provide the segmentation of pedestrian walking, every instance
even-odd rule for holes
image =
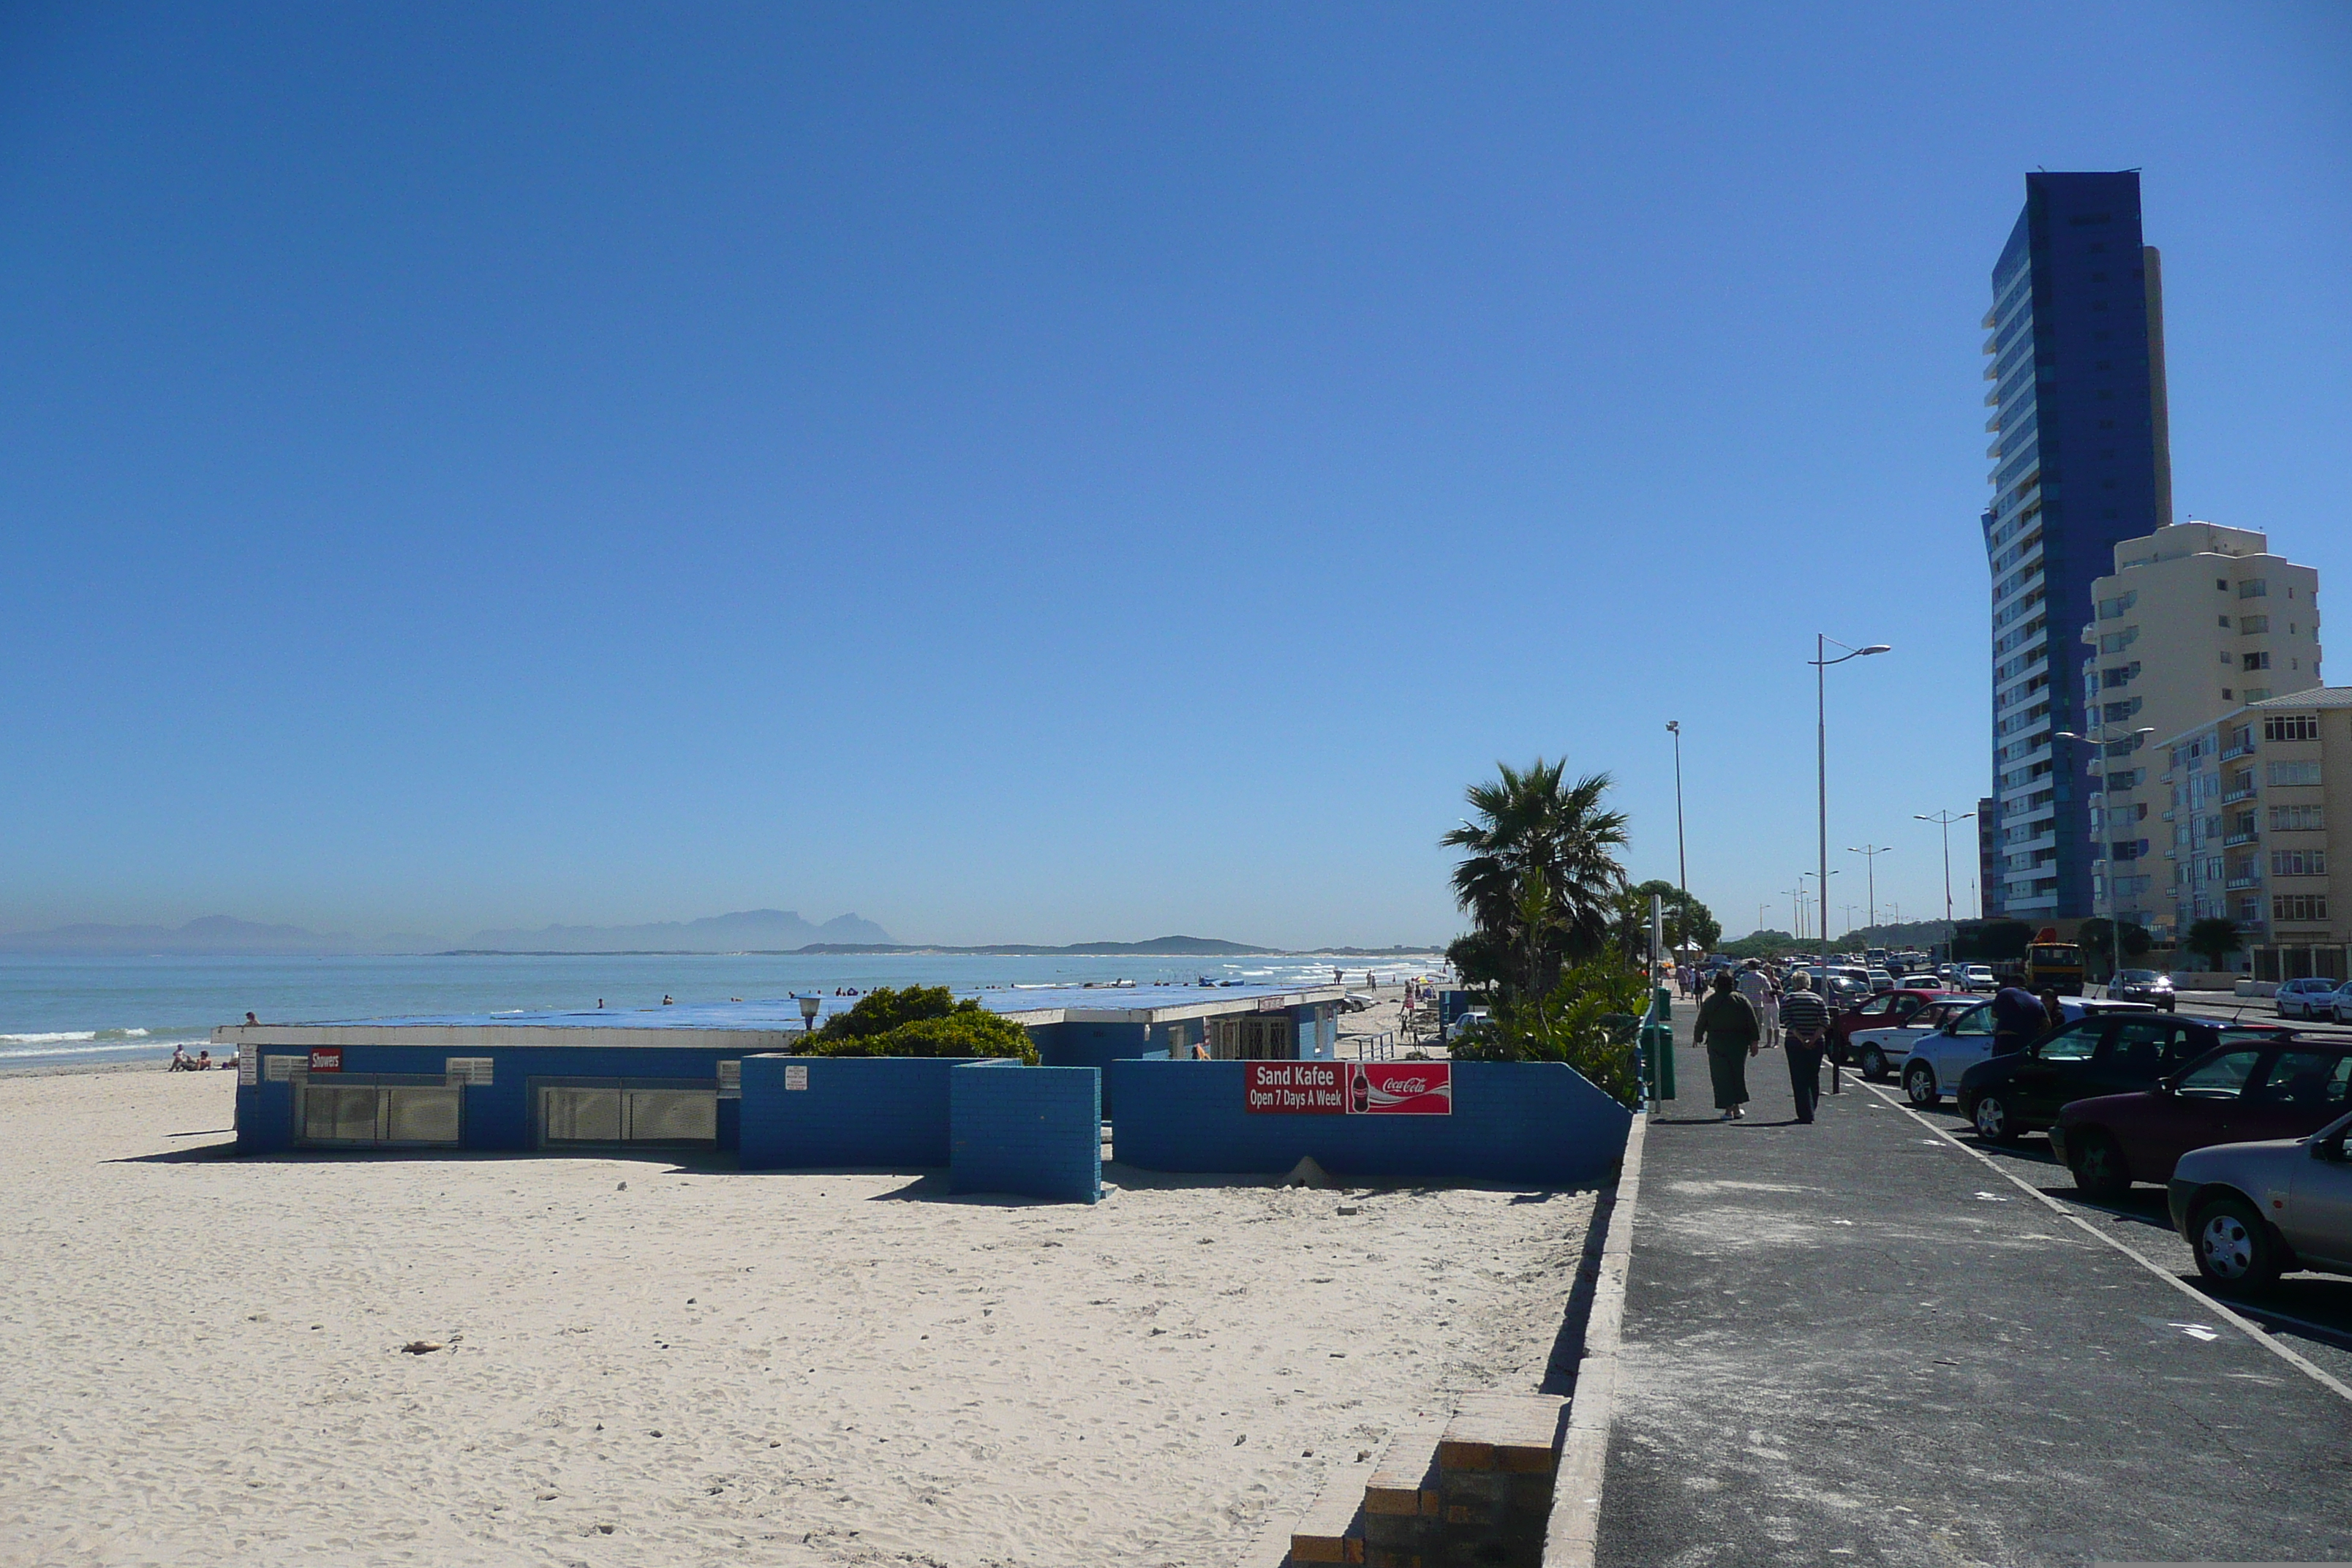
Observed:
[[[1758,1014],[1760,1044],[1767,1049],[1778,1046],[1780,1029],[1778,995],[1759,960],[1751,959],[1745,962],[1737,980],[1738,989]]]
[[[1726,1122],[1742,1119],[1748,1096],[1745,1077],[1746,1061],[1758,1050],[1759,1025],[1756,1014],[1728,972],[1717,972],[1710,993],[1700,1005],[1694,1028],[1694,1044],[1706,1047],[1716,1105]]]
[[[1779,1016],[1797,1120],[1801,1124],[1812,1124],[1820,1098],[1820,1068],[1827,1042],[1831,1016],[1829,1005],[1812,991],[1810,977],[1801,971],[1790,978],[1788,988],[1779,1001]]]

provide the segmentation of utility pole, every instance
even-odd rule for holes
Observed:
[[[1678,721],[1668,721],[1665,727],[1674,738],[1678,868],[1677,889],[1679,900],[1677,921],[1682,939],[1687,941],[1689,899],[1685,842],[1682,773],[1680,763],[1680,729]]]
[[[1944,885],[1948,924],[1953,921],[1953,908],[1950,876],[1948,827],[1955,823],[1970,819],[1976,815],[1973,811],[1954,815],[1946,810],[1934,815],[1915,814],[1916,820],[1938,824],[1942,830],[1943,845]]]
[[[1861,847],[1849,847],[1849,852],[1864,854],[1866,858],[1868,889],[1868,926],[1874,928],[1878,923],[1874,895],[1874,859],[1876,854],[1887,852],[1888,847],[1867,845]]]

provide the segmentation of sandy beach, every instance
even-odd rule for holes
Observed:
[[[638,1159],[224,1157],[235,1075],[144,1071],[0,1078],[0,1184],[11,1222],[0,1237],[8,1397],[0,1404],[0,1561],[11,1563],[550,1563],[1228,1564],[1308,1503],[1324,1475],[1467,1390],[1535,1386],[1570,1290],[1592,1196],[1469,1189],[1329,1193],[1108,1171],[1112,1194],[1093,1209],[951,1197],[917,1174],[746,1174]]]

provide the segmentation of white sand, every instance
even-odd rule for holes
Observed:
[[[233,1076],[147,1072],[0,1079],[0,1562],[33,1563],[561,1563],[1217,1564],[1241,1562],[1264,1527],[1294,1520],[1327,1473],[1465,1390],[1535,1387],[1571,1285],[1592,1200],[1583,1193],[1534,1202],[1484,1189],[1343,1194],[1128,1176],[1133,1184],[1094,1208],[945,1198],[908,1176],[740,1174],[642,1161],[539,1158],[140,1158],[217,1145],[229,1124]],[[438,1354],[401,1354],[417,1338],[449,1342]]]

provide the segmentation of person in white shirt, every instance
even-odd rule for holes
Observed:
[[[1737,982],[1740,994],[1747,998],[1758,1016],[1761,1037],[1760,1043],[1766,1049],[1778,1046],[1780,1033],[1779,997],[1769,977],[1764,973],[1759,960],[1751,959],[1745,962]]]

